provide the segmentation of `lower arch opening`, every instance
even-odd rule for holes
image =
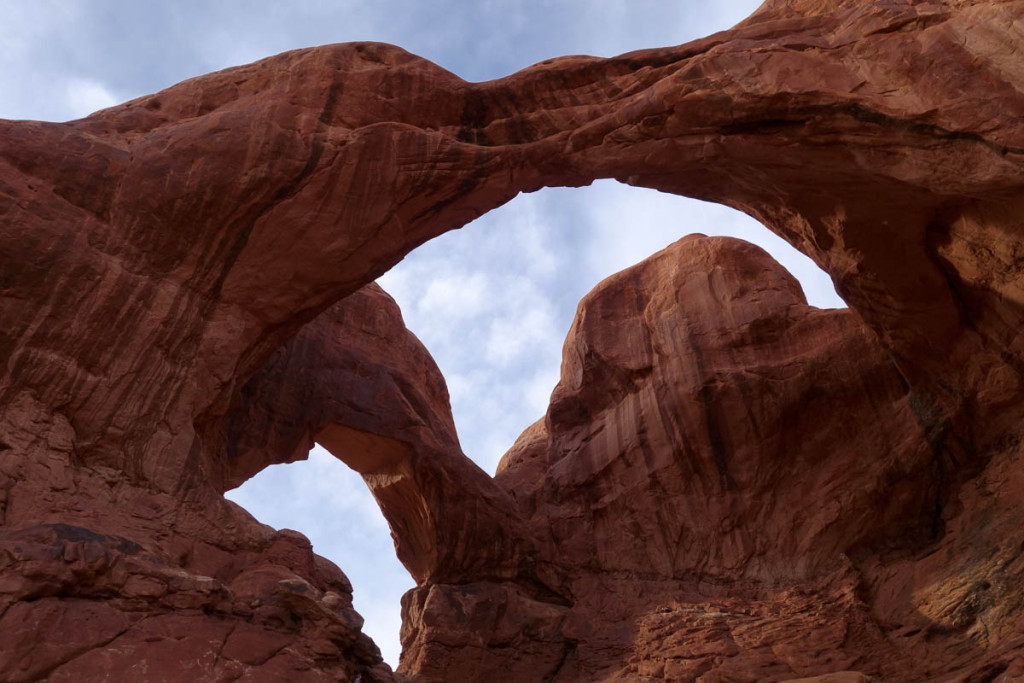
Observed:
[[[397,559],[386,520],[361,476],[321,446],[317,444],[309,453],[308,459],[290,463],[269,466],[237,488],[225,493],[225,497],[243,507],[261,522],[277,529],[292,529],[302,532],[312,543],[314,552],[334,562],[348,577],[353,586],[353,602],[356,610],[365,620],[363,630],[378,646],[385,661],[393,668],[397,668],[400,654],[399,631],[401,626],[400,597],[415,585],[410,575]]]

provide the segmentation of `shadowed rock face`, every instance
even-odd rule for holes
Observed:
[[[762,250],[738,240],[693,235],[601,283],[581,302],[563,351],[562,375],[544,420],[529,428],[503,459],[495,480],[512,493],[547,549],[566,568],[574,601],[564,629],[576,649],[564,667],[567,680],[597,680],[626,674],[685,681],[699,676],[781,680],[837,670],[837,662],[857,663],[857,669],[890,681],[919,678],[929,669],[913,666],[911,652],[888,641],[863,594],[860,557],[887,555],[894,544],[912,553],[936,540],[935,513],[944,503],[942,472],[913,413],[908,389],[882,346],[851,310],[819,310],[807,305],[798,283]]]
[[[761,250],[738,240],[692,236],[602,283],[582,301],[564,349],[562,376],[545,420],[529,430],[505,457],[496,478],[550,537],[565,564],[591,572],[654,574],[668,578],[749,579],[769,583],[817,574],[860,545],[930,533],[939,490],[933,455],[911,409],[907,388],[883,349],[850,310],[818,310],[807,305],[798,283]]]
[[[736,28],[689,44],[608,58],[553,59],[494,82],[471,84],[395,47],[366,43],[301,50],[199,78],[71,123],[0,121],[0,507],[0,675],[1,679],[390,680],[351,607],[348,581],[297,533],[266,529],[220,495],[264,466],[301,458],[314,438],[363,475],[390,521],[398,553],[420,585],[405,598],[402,671],[425,680],[782,680],[846,672],[826,680],[992,679],[1023,674],[1020,434],[1024,364],[1024,61],[1024,3],[1016,1],[880,2],[771,0]],[[690,238],[602,284],[580,304],[549,413],[517,442],[492,480],[460,454],[441,377],[384,293],[367,284],[414,247],[526,191],[607,178],[728,204],[761,220],[829,271],[851,311],[811,310],[791,278],[756,249],[733,241]]]

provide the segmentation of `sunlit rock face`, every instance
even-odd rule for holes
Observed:
[[[778,0],[733,29],[686,45],[607,58],[556,58],[495,81],[473,85],[394,46],[355,43],[297,51],[205,76],[67,124],[0,121],[0,572],[0,680],[394,680],[351,608],[349,582],[299,534],[265,528],[220,494],[265,466],[301,458],[314,438],[363,475],[390,522],[398,554],[419,583],[404,599],[402,673],[421,680],[849,680],[1008,679],[1024,673],[1021,384],[1024,373],[1024,61],[1024,3],[1016,1],[878,2]],[[851,311],[809,309],[793,280],[759,250],[735,241],[691,237],[601,284],[583,301],[565,347],[563,373],[546,416],[513,446],[493,480],[461,455],[441,376],[385,294],[368,284],[414,247],[528,190],[607,178],[727,204],[761,220],[829,271]]]

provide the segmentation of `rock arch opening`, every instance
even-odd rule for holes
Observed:
[[[544,413],[558,377],[562,345],[580,300],[600,281],[649,256],[689,233],[729,236],[749,241],[766,250],[801,282],[809,303],[820,308],[846,307],[827,274],[804,255],[748,215],[727,207],[603,179],[581,188],[548,188],[522,195],[483,216],[461,230],[446,233],[421,246],[377,281],[399,302],[407,327],[426,344],[447,381],[459,436],[464,451],[486,471],[493,473],[499,459],[523,429]]]
[[[387,524],[378,504],[357,472],[320,446],[314,446],[305,461],[269,466],[237,488],[227,492],[226,497],[243,507],[262,522],[278,529],[297,529],[311,540],[314,552],[334,562],[345,572],[353,587],[353,607],[365,619],[362,631],[371,637],[380,649],[384,660],[394,668],[399,662],[400,597],[415,585],[408,572],[397,560]]]
[[[580,299],[599,281],[647,257],[690,232],[732,236],[757,242],[801,275],[805,292],[818,306],[841,305],[826,274],[760,224],[732,209],[603,180],[584,188],[554,188],[523,196],[486,214],[464,230],[448,233],[417,249],[379,281],[402,305],[402,317],[446,372],[430,381],[448,385],[462,450],[492,475],[500,459],[526,428],[544,414],[558,377],[562,343]],[[396,426],[370,425],[365,419],[327,425],[312,437],[320,444],[311,452],[309,465],[270,466],[228,495],[267,524],[297,529],[313,538],[315,550],[338,563],[353,581],[356,607],[368,610],[365,631],[377,641],[390,664],[397,665],[400,596],[412,586],[376,516],[365,516],[365,506],[393,506],[391,517],[406,526],[398,532],[406,545],[435,537],[436,512],[421,508],[428,497],[414,486],[402,486],[416,476],[410,469],[411,445],[395,437]],[[370,345],[358,345],[359,352],[349,357],[350,380],[332,386],[350,391],[352,398],[330,396],[329,401],[348,400],[351,409],[367,397],[382,401],[381,380],[368,369],[388,354],[369,355]],[[303,480],[325,516],[344,515],[353,507],[377,534],[372,543],[353,523],[333,524],[330,541],[309,508],[310,500],[291,506],[279,499],[284,492],[302,490]],[[423,563],[432,550],[429,543],[404,550],[421,582],[431,571]],[[334,512],[326,491],[337,481],[338,512]],[[308,342],[300,342],[302,363],[313,362]],[[337,380],[339,367],[333,365],[322,370]],[[342,325],[353,321],[351,313],[337,316]],[[389,408],[395,416],[402,413],[397,402]],[[368,548],[356,558],[351,548]],[[296,402],[304,405],[312,397],[305,395]],[[365,572],[368,563],[380,570]]]

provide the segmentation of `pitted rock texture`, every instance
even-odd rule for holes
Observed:
[[[503,79],[474,85],[396,47],[365,43],[301,50],[198,78],[71,123],[0,121],[0,559],[0,679],[389,680],[350,606],[348,581],[295,533],[266,530],[220,494],[264,465],[294,460],[315,437],[365,476],[392,525],[399,556],[421,584],[405,598],[403,672],[423,680],[775,679],[1006,680],[1022,675],[1020,457],[1024,370],[1024,61],[1024,3],[1019,0],[770,0],[740,26],[690,44],[607,58],[551,59]],[[676,273],[658,259],[583,303],[610,321],[579,318],[549,414],[516,444],[497,483],[461,456],[438,375],[378,290],[362,289],[414,247],[528,190],[606,178],[727,204],[757,218],[827,269],[853,312],[812,312],[786,277],[760,256],[691,239]],[[675,302],[673,287],[695,295]]]

